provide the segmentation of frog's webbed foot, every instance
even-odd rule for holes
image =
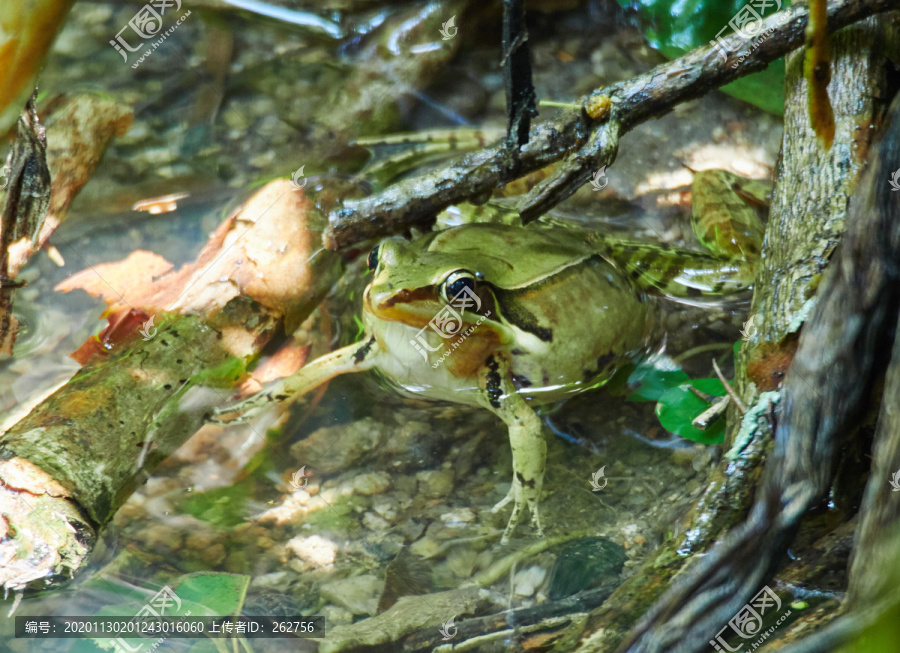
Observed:
[[[508,426],[513,459],[513,475],[511,487],[506,497],[493,507],[492,512],[497,512],[509,504],[513,503],[513,510],[501,540],[501,544],[507,543],[525,509],[531,513],[531,523],[538,537],[544,536],[540,521],[539,506],[546,455],[546,444],[543,438],[540,419],[517,392],[511,381],[507,362],[496,355],[492,355],[487,361],[486,370],[480,377],[479,382],[485,393],[487,407],[501,418]]]
[[[274,405],[285,402],[289,404],[318,386],[341,374],[363,371],[374,366],[378,348],[373,337],[340,349],[319,358],[306,365],[293,375],[280,380],[257,394],[234,405],[216,408],[208,421],[220,424],[249,421]]]

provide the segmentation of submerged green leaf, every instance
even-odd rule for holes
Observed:
[[[662,355],[656,355],[640,363],[628,377],[627,384],[632,391],[627,398],[632,401],[657,401],[666,392],[690,381],[690,377],[670,358]]]
[[[696,429],[690,422],[708,408],[708,404],[699,398],[689,389],[691,386],[707,394],[715,396],[724,396],[726,392],[720,381],[715,378],[693,380],[670,389],[659,398],[656,408],[656,414],[662,426],[672,433],[701,444],[721,444],[724,440],[725,419],[718,419],[705,430]]]

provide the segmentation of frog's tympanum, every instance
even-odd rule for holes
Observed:
[[[385,240],[371,251],[367,264],[375,276],[363,295],[364,339],[314,361],[296,373],[237,406],[222,411],[252,415],[276,402],[292,400],[339,374],[376,369],[403,393],[484,407],[508,425],[513,461],[512,485],[506,497],[494,507],[494,512],[512,503],[512,512],[503,538],[505,542],[527,506],[534,529],[541,534],[538,505],[542,487],[546,447],[533,405],[554,401],[605,383],[618,367],[658,346],[661,336],[657,305],[651,291],[686,297],[735,290],[750,286],[762,231],[755,211],[742,211],[739,198],[729,207],[729,197],[765,192],[726,172],[703,172],[722,186],[712,193],[694,188],[694,227],[699,239],[715,254],[704,254],[657,245],[616,242],[570,228],[469,224],[433,233],[412,242]]]

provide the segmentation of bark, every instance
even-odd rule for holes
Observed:
[[[757,330],[751,343],[742,343],[734,384],[743,403],[752,408],[744,420],[731,408],[726,448],[740,436],[744,440],[740,453],[723,459],[712,472],[704,495],[683,526],[681,539],[666,544],[665,549],[618,589],[606,604],[592,613],[581,651],[611,650],[629,627],[636,623],[692,559],[692,555],[706,551],[724,531],[745,518],[762,474],[762,466],[773,439],[775,406],[760,398],[760,391],[774,390],[775,383],[758,388],[744,376],[749,352],[760,351],[753,360],[763,360],[776,373],[774,380],[780,381],[796,347],[796,333],[803,319],[802,308],[814,293],[829,256],[840,239],[848,203],[873,133],[869,126],[876,124],[885,104],[887,69],[882,22],[870,19],[832,35],[834,74],[830,89],[838,128],[834,145],[828,153],[819,150],[806,107],[806,85],[802,75],[803,52],[789,54],[787,65],[784,140],[777,172],[771,211],[751,310]]]
[[[892,197],[888,184],[900,138],[900,96],[893,103],[885,135],[876,148],[848,212],[849,225],[841,249],[825,275],[817,299],[802,334],[783,389],[774,447],[767,463],[764,481],[747,520],[730,532],[688,572],[650,610],[619,649],[630,653],[666,651],[698,651],[706,648],[708,638],[714,637],[759,589],[790,542],[803,514],[824,496],[831,483],[840,446],[844,445],[865,409],[873,385],[885,366],[881,352],[892,344],[900,303],[900,204]]]
[[[729,56],[723,60],[712,47],[699,48],[678,59],[663,64],[646,74],[595,91],[583,101],[584,110],[567,114],[561,122],[545,122],[532,130],[527,145],[520,149],[515,175],[520,177],[567,157],[554,177],[535,187],[519,206],[524,220],[532,219],[567,197],[587,181],[594,169],[613,162],[620,136],[648,119],[663,115],[679,103],[697,97],[746,75],[759,70],[804,43],[808,10],[804,5],[796,5],[763,21],[762,31],[772,30],[771,36],[755,49],[734,36],[725,39],[729,46]],[[508,153],[504,142],[468,155],[438,170],[403,181],[375,195],[345,204],[331,213],[326,242],[333,250],[366,240],[404,231],[415,225],[427,225],[440,211],[453,204],[484,196],[512,179],[505,164]],[[836,0],[828,4],[828,26],[833,31],[896,6],[892,0]]]

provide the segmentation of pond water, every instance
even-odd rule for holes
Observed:
[[[245,426],[205,427],[154,471],[105,528],[91,562],[62,590],[23,598],[15,615],[135,615],[167,586],[189,605],[250,615],[325,616],[328,628],[363,623],[412,595],[423,603],[421,630],[447,642],[468,613],[497,614],[508,633],[479,650],[524,650],[518,629],[544,616],[591,610],[662,542],[678,533],[682,517],[702,493],[713,449],[667,433],[654,414],[655,401],[635,401],[632,388],[597,389],[539,410],[549,450],[541,509],[547,538],[538,541],[524,518],[508,545],[499,542],[510,511],[490,512],[509,489],[512,461],[505,425],[485,410],[399,397],[370,373],[337,378],[323,392],[299,403],[277,429],[272,415]],[[14,359],[0,360],[0,404],[4,429],[79,369],[68,355],[103,327],[104,302],[81,291],[58,293],[54,286],[76,272],[147,249],[178,266],[192,261],[228,212],[263,182],[304,169],[312,191],[349,180],[363,191],[383,187],[385,180],[365,176],[371,149],[355,140],[430,129],[480,128],[503,132],[505,116],[497,8],[461,2],[319,7],[292,2],[290,11],[266,17],[200,2],[160,46],[138,63],[139,52],[125,60],[109,43],[135,13],[131,4],[76,3],[38,79],[43,94],[103,93],[134,106],[135,124],[115,142],[52,241],[66,263],[60,267],[45,251],[34,257],[22,275],[29,285],[16,296],[16,311],[24,325]],[[691,174],[684,167],[726,167],[748,176],[766,177],[780,139],[780,120],[724,95],[712,94],[626,136],[603,194],[584,187],[555,213],[623,236],[697,247],[688,225]],[[560,2],[529,10],[537,97],[567,103],[598,86],[632,76],[661,61],[612,2]],[[731,374],[731,348],[747,315],[746,296],[698,307],[666,301],[665,355],[678,359],[691,378],[710,377],[713,356]],[[325,302],[330,325],[313,339],[318,351],[351,343],[358,335],[359,296],[368,279],[363,256],[345,257],[345,277]],[[0,607],[0,650],[88,652],[114,649],[110,639],[13,639],[10,595]],[[168,638],[156,650],[225,651],[315,650],[321,640],[208,640]],[[140,199],[183,192],[175,210],[155,215],[129,210]],[[487,588],[471,607],[459,589]],[[460,44],[445,45],[451,16]],[[417,39],[421,60],[409,60],[409,39]],[[403,145],[374,149],[379,157],[405,150]],[[555,116],[556,108],[540,107],[541,119]],[[210,584],[187,587],[205,572]],[[126,641],[149,651],[157,642]]]

